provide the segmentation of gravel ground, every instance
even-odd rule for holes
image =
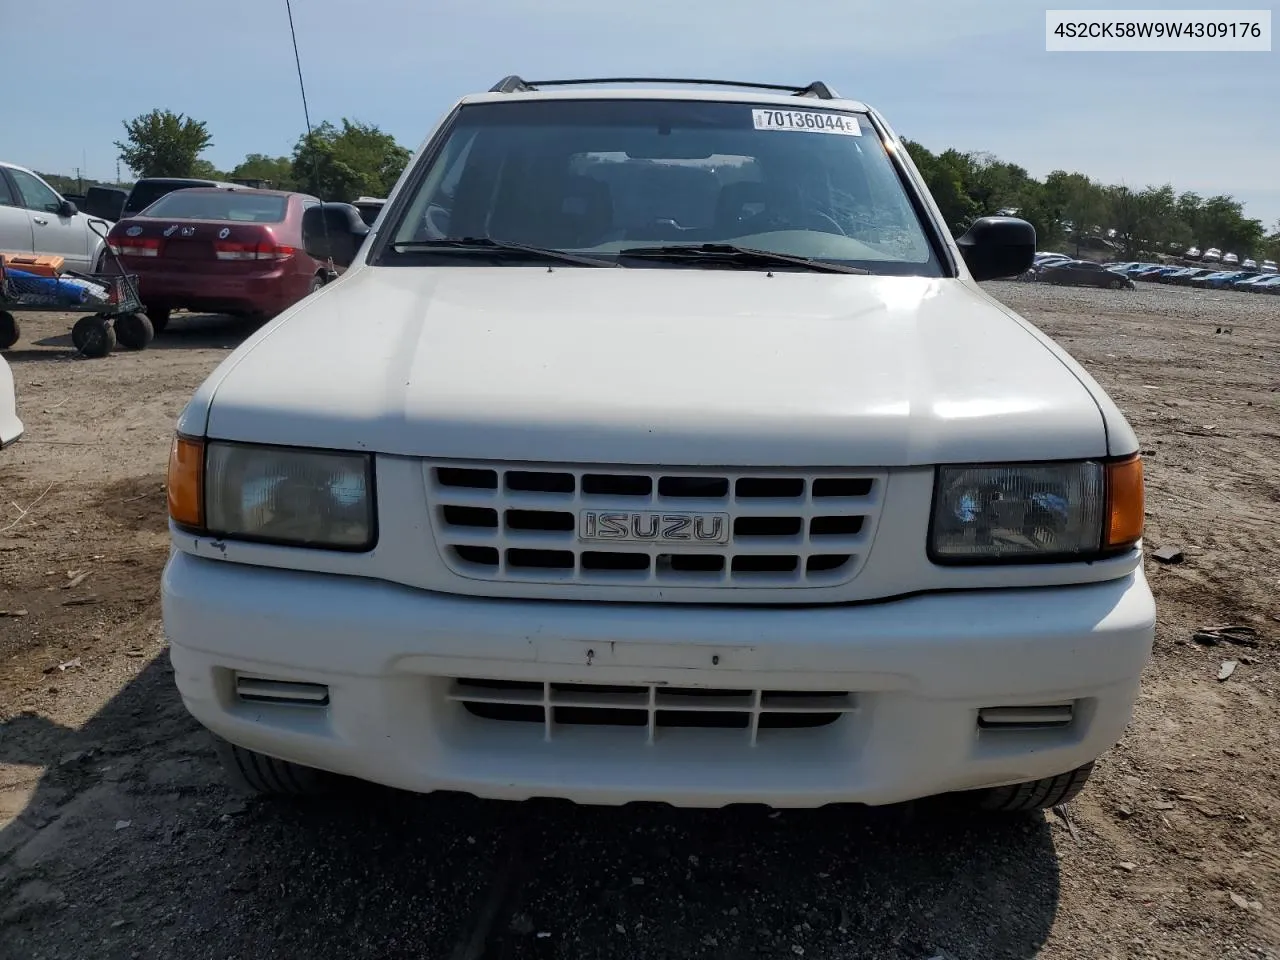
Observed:
[[[887,809],[679,811],[660,807],[586,808],[551,802],[502,804],[453,795],[411,796],[361,785],[318,807],[243,803],[224,789],[208,740],[176,699],[160,626],[157,579],[167,553],[162,476],[173,422],[192,390],[248,330],[223,318],[181,318],[148,350],[86,362],[70,355],[67,318],[35,314],[10,353],[29,436],[0,457],[0,954],[4,960],[151,958],[653,958],[824,957],[1280,958],[1280,711],[1277,645],[1280,629],[1280,297],[1149,287],[1119,293],[996,282],[989,289],[1069,347],[1128,413],[1142,440],[1148,466],[1148,547],[1180,546],[1185,563],[1148,564],[1160,610],[1156,649],[1130,731],[1068,813],[1000,820],[962,817],[938,803]],[[1205,647],[1190,640],[1197,627],[1230,623],[1257,629],[1257,647]],[[1229,680],[1216,680],[1225,660],[1238,663]]]

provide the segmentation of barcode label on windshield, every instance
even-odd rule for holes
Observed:
[[[861,136],[859,120],[853,116],[822,112],[752,109],[754,129],[820,133],[854,136]]]

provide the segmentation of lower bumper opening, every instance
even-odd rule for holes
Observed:
[[[462,678],[451,680],[449,699],[461,704],[470,715],[486,721],[543,725],[550,739],[555,726],[646,727],[651,738],[655,730],[687,728],[744,730],[754,740],[759,730],[802,729],[830,726],[857,709],[855,695],[846,691],[794,691],[753,689],[674,687],[655,685],[608,685],[562,682],[537,682]]]

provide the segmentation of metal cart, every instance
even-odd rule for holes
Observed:
[[[75,322],[71,333],[73,344],[80,353],[88,357],[102,357],[110,354],[117,344],[128,349],[143,350],[155,336],[153,326],[143,311],[136,276],[127,274],[114,250],[106,243],[105,250],[115,263],[116,274],[81,274],[66,272],[56,278],[40,277],[32,278],[13,276],[0,261],[0,349],[10,348],[20,338],[20,328],[14,312],[54,312],[87,314]],[[109,227],[105,221],[91,220],[90,227],[105,241]],[[65,287],[79,288],[85,295],[77,303],[69,300]]]

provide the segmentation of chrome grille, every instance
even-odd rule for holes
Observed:
[[[663,729],[688,728],[738,729],[753,746],[764,731],[826,727],[858,709],[853,694],[842,691],[785,691],[676,687],[640,684],[610,685],[573,682],[548,682],[461,678],[452,680],[447,699],[462,704],[472,715],[487,721],[540,724],[546,740],[554,739],[557,728],[571,726],[634,727],[638,735],[651,744]]]
[[[435,539],[450,570],[471,579],[549,583],[750,587],[813,587],[837,585],[853,578],[864,561],[875,532],[883,496],[884,473],[864,471],[759,469],[739,472],[674,468],[658,471],[642,468],[431,462],[425,469]]]

